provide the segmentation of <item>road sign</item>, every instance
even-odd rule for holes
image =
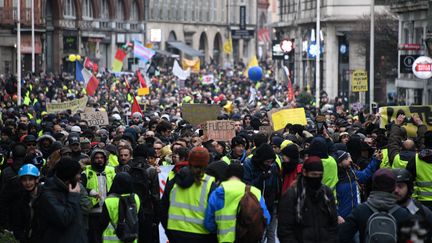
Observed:
[[[352,92],[367,92],[368,90],[368,81],[367,72],[364,70],[355,70],[352,75],[352,82],[351,86],[352,88]]]
[[[254,30],[233,30],[232,29],[231,34],[232,39],[249,39],[253,38],[254,34]]]
[[[417,78],[424,79],[428,79],[432,77],[432,60],[430,57],[424,56],[419,56],[414,62],[412,66],[412,71]]]

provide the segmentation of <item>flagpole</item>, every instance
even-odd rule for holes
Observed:
[[[317,10],[316,8],[317,13],[316,20],[316,47],[316,69],[315,67],[316,75],[316,85],[315,89],[316,95],[316,106],[319,110],[320,106],[320,88],[321,90],[320,83],[320,53],[321,46],[320,43],[320,0],[317,0],[316,5],[317,3]]]
[[[17,103],[19,107],[21,104],[21,35],[20,16],[20,0],[18,0],[17,3]]]
[[[31,54],[32,64],[32,73],[36,72],[35,71],[35,34],[34,17],[34,0],[31,0],[31,42],[32,50]]]

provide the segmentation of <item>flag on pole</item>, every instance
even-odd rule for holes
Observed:
[[[225,53],[230,54],[232,53],[232,40],[231,35],[228,40],[224,43],[224,47],[223,45],[224,51]]]
[[[186,71],[182,69],[177,61],[178,60],[174,60],[174,63],[172,71],[175,76],[176,76],[181,80],[186,80],[190,75],[190,71],[189,67],[187,71]]]
[[[258,63],[257,57],[254,55],[249,61],[247,66],[244,72],[243,73],[244,76],[248,77],[248,72],[249,68],[254,67],[252,66],[256,66],[260,65]]]
[[[85,68],[83,68],[81,72],[85,82],[86,87],[86,91],[89,96],[93,96],[95,93],[95,92],[99,85],[99,80],[92,74],[90,70],[88,70]]]
[[[141,88],[147,88],[147,85],[140,71],[138,70],[137,69],[136,74],[138,79],[140,83]]]
[[[155,55],[155,51],[151,49],[144,47],[140,42],[136,41],[134,41],[134,55],[135,57],[140,59],[141,60],[145,63],[146,63]]]
[[[74,62],[76,63],[76,75],[75,79],[80,82],[85,82],[84,78],[81,72],[83,69],[83,65],[78,61]]]
[[[140,106],[136,99],[136,97],[134,97],[133,100],[131,107],[131,117],[132,119],[132,115],[136,112],[138,112],[143,116],[145,115],[143,114]]]
[[[284,71],[288,81],[288,101],[293,101],[295,97],[295,95],[292,84],[290,77],[290,73],[288,67],[284,66],[283,67]]]
[[[84,67],[90,70],[93,70],[93,65],[94,65],[92,61],[90,59],[86,57],[84,61]]]
[[[116,52],[113,63],[112,64],[112,71],[116,72],[120,72],[122,70],[123,62],[127,54],[124,50],[119,48]]]

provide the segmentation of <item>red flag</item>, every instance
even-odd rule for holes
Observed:
[[[141,88],[147,88],[146,82],[145,81],[142,75],[138,69],[136,72],[136,74],[141,86]]]
[[[139,112],[142,116],[144,116],[141,110],[141,108],[139,104],[136,99],[136,97],[134,97],[133,100],[131,108],[131,118],[132,116],[135,112]]]
[[[90,70],[93,70],[93,65],[94,65],[92,61],[88,58],[86,56],[84,63],[84,67]]]
[[[86,91],[88,96],[92,96],[96,93],[95,92],[99,85],[99,80],[88,70],[84,68],[83,68],[81,72],[85,82],[86,86]]]
[[[294,100],[295,96],[291,81],[292,80],[288,79],[288,100],[290,101]]]

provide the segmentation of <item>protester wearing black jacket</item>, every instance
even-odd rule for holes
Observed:
[[[56,173],[54,177],[48,179],[44,185],[44,188],[39,198],[35,203],[35,216],[38,220],[37,224],[39,229],[35,233],[32,242],[37,243],[56,242],[69,243],[83,243],[87,242],[87,236],[85,228],[82,224],[82,216],[80,204],[80,187],[79,182],[81,168],[79,163],[70,158],[63,158],[56,166]]]

